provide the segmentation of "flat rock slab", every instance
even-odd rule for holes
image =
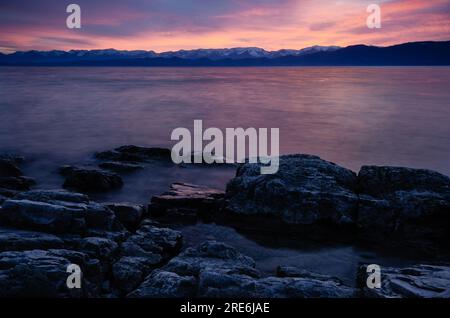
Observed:
[[[450,266],[446,265],[439,266],[437,265],[419,265],[403,268],[381,268],[381,288],[368,288],[366,283],[367,275],[366,271],[367,267],[366,265],[360,267],[358,275],[359,279],[359,286],[363,289],[364,297],[387,298],[450,298]]]
[[[0,251],[18,251],[40,249],[56,249],[63,248],[64,244],[63,240],[55,235],[39,232],[27,231],[4,227],[0,227]]]
[[[81,234],[86,232],[90,228],[106,230],[108,231],[119,229],[115,217],[114,212],[107,207],[94,202],[90,202],[87,196],[81,194],[68,192],[61,190],[37,190],[19,194],[17,198],[7,200],[3,203],[1,213],[2,219],[8,224],[15,227],[53,233],[68,233]]]
[[[224,195],[223,191],[202,186],[184,183],[173,183],[168,191],[160,195],[152,197],[149,207],[149,211],[152,216],[173,218],[180,221],[188,219],[196,220],[198,216],[203,217],[207,217],[209,213],[216,212],[220,208]]]

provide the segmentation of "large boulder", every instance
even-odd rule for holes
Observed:
[[[438,246],[444,246],[450,236],[450,178],[430,170],[393,167],[363,166],[358,175],[358,191],[360,195],[360,202],[358,212],[358,224],[360,236],[374,240],[386,239],[393,242],[406,240],[411,242],[411,246],[416,249],[424,244],[424,248],[434,248]]]
[[[69,166],[64,166],[60,168],[60,173],[66,178],[63,187],[69,189],[73,189],[84,193],[103,192],[120,188],[124,185],[121,177],[118,174],[97,169],[88,169]]]
[[[98,292],[97,286],[89,281],[90,273],[96,272],[97,263],[92,261],[83,253],[67,250],[55,249],[50,250],[11,251],[0,253],[0,297],[79,297],[96,296]],[[70,264],[75,264],[79,266],[83,272],[81,288],[69,289],[66,284],[67,279],[70,273],[67,273],[67,269]]]
[[[403,268],[397,268],[381,267],[381,288],[367,288],[367,281],[368,276],[366,265],[362,265],[359,269],[358,274],[358,285],[363,291],[363,296],[373,298],[450,298],[450,266],[446,265],[419,265]]]
[[[168,191],[160,195],[152,197],[151,202],[148,209],[151,216],[176,221],[195,221],[199,218],[207,218],[221,207],[224,196],[224,192],[220,190],[210,188],[203,186],[184,183],[173,183]]]
[[[89,201],[88,197],[81,194],[73,193],[61,190],[36,190],[19,194],[13,199],[8,199],[3,203],[1,213],[2,218],[6,223],[16,227],[54,233],[76,233],[80,234],[85,233],[87,229],[91,228],[111,231],[116,229],[118,225],[115,218],[114,212],[104,205]]]
[[[99,152],[94,156],[98,159],[111,161],[126,162],[130,163],[143,162],[147,162],[153,160],[164,160],[166,161],[171,160],[171,149],[152,147],[153,148],[142,147],[131,145],[125,145],[127,146],[122,146],[110,151]]]
[[[239,167],[235,178],[231,180],[227,186],[226,195],[228,202],[227,209],[236,215],[254,215],[269,216],[280,220],[285,223],[306,225],[323,223],[337,225],[343,225],[354,224],[358,202],[358,197],[354,191],[356,186],[356,173],[315,156],[299,154],[293,155],[281,156],[279,162],[279,169],[277,173],[262,175],[260,171],[260,164],[247,163]]]
[[[331,279],[327,280],[322,277],[317,278],[312,275],[308,277],[291,277],[287,278],[273,277],[262,277],[261,273],[256,269],[254,261],[250,258],[240,253],[227,244],[213,241],[203,243],[196,247],[187,249],[178,256],[169,261],[169,263],[160,269],[153,271],[138,288],[127,296],[132,297],[191,297],[272,298],[303,297],[350,297],[354,295],[354,290]]]

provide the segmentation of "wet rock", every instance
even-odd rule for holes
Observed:
[[[9,224],[16,227],[54,233],[83,233],[90,228],[112,231],[118,229],[114,213],[107,207],[97,203],[89,201],[88,197],[81,194],[71,193],[59,190],[39,190],[19,194],[16,198],[7,200],[3,203],[1,215],[3,219]]]
[[[79,245],[79,249],[94,258],[102,260],[110,261],[114,259],[117,255],[118,249],[118,244],[112,240],[106,238],[96,237],[87,237],[80,240]]]
[[[128,203],[109,203],[105,205],[113,211],[117,219],[129,230],[135,230],[139,225],[145,212],[145,209],[143,205],[140,205]]]
[[[56,249],[63,248],[64,244],[63,240],[56,236],[50,234],[39,232],[26,231],[10,228],[0,227],[0,252],[5,251],[20,251],[24,250],[45,249],[43,250],[52,249]]]
[[[161,262],[161,258],[158,254],[154,254],[151,256],[141,257],[131,256],[124,256],[117,262],[113,265],[112,270],[113,280],[114,284],[121,292],[125,294],[130,292],[138,286],[142,282],[145,277],[150,271],[158,266]]]
[[[83,274],[81,289],[71,289],[67,288],[66,281],[68,276],[67,271],[68,265],[75,263],[81,267],[83,273],[87,273],[91,272],[93,264],[89,262],[89,258],[85,255],[78,252],[66,250],[33,250],[29,251],[0,252],[0,287],[0,297],[75,297],[96,296],[96,287],[90,283]]]
[[[196,278],[192,276],[181,276],[176,273],[158,270],[154,270],[137,289],[128,295],[129,298],[186,298],[195,296],[197,285]]]
[[[99,164],[100,168],[117,172],[131,172],[145,168],[143,167],[145,166],[139,164],[126,162],[104,162]]]
[[[362,237],[374,240],[388,240],[392,242],[400,240],[411,241],[413,248],[417,249],[424,244],[424,248],[445,245],[441,243],[450,238],[450,188],[450,178],[430,170],[393,167],[364,166],[358,174],[358,190],[360,194],[360,200],[358,218],[358,226]]]
[[[182,239],[181,233],[167,228],[162,228],[151,225],[144,225],[139,228],[135,235],[131,235],[126,241],[122,243],[120,250],[121,258],[113,266],[112,272],[114,285],[123,293],[128,293],[138,286],[151,270],[159,266],[177,253],[181,247]]]
[[[0,177],[18,177],[23,175],[22,171],[21,171],[13,161],[8,159],[4,159],[0,158]]]
[[[381,288],[368,288],[366,283],[367,277],[367,266],[364,265],[359,268],[358,277],[358,285],[363,291],[365,297],[386,298],[450,298],[450,266],[446,265],[419,265],[403,268],[393,268],[381,267]]]
[[[99,152],[95,155],[97,159],[124,162],[147,162],[151,160],[164,160],[166,161],[171,160],[171,149],[159,148],[155,147],[151,148],[142,147],[131,145],[126,146],[122,146],[110,151]]]
[[[358,197],[354,191],[356,184],[356,174],[349,170],[311,155],[289,155],[280,157],[280,163],[278,172],[274,174],[260,175],[260,165],[247,163],[239,167],[235,178],[231,180],[227,186],[226,196],[229,201],[227,207],[230,212],[240,215],[255,215],[270,216],[280,219],[285,223],[311,225],[309,224],[327,223],[335,225],[348,225],[354,223],[358,202]]]
[[[219,209],[223,203],[224,192],[219,190],[197,185],[182,183],[173,183],[168,191],[161,195],[152,197],[149,207],[149,212],[152,216],[157,217],[171,219],[180,221],[185,220],[196,220],[197,217],[206,218]]]
[[[241,297],[260,298],[265,297],[269,298],[304,297],[352,297],[355,291],[351,288],[343,285],[332,279],[327,280],[320,275],[320,279],[311,274],[307,277],[291,277],[287,278],[273,277],[261,278],[261,274],[256,270],[254,260],[238,252],[230,246],[220,242],[208,241],[194,248],[189,248],[160,269],[152,272],[138,288],[127,296],[132,297],[228,297],[237,298]]]
[[[65,166],[60,168],[60,173],[66,177],[65,181],[63,185],[64,188],[77,190],[78,191],[87,193],[102,192],[120,188],[124,185],[121,177],[117,174],[96,169],[88,169],[80,168],[69,166]]]

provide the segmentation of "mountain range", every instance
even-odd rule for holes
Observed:
[[[253,47],[218,49],[204,49],[172,51],[159,53],[153,51],[137,50],[130,51],[110,49],[100,50],[78,50],[62,51],[58,50],[46,51],[20,51],[9,54],[0,54],[0,66],[322,66],[365,65],[369,66],[386,65],[450,65],[450,41],[429,42],[413,42],[385,47],[358,45],[344,47],[332,46],[314,46],[298,50],[286,49],[275,51],[267,51],[261,48]]]

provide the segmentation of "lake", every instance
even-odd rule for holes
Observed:
[[[205,127],[280,128],[280,153],[311,153],[356,171],[364,164],[393,165],[433,169],[450,176],[450,67],[379,67],[235,68],[88,68],[2,67],[0,71],[0,151],[23,154],[29,159],[24,168],[27,175],[36,178],[39,188],[59,188],[64,180],[56,172],[59,165],[87,163],[95,151],[106,150],[125,144],[171,147],[170,134],[178,126],[192,129],[193,119],[202,119]],[[313,252],[287,247],[265,247],[247,239],[230,228],[200,224],[183,228],[188,244],[199,239],[215,238],[230,242],[257,260],[260,267],[269,273],[278,264],[298,264],[327,273],[326,269],[334,268],[337,275],[348,281],[354,280],[354,265],[372,254],[349,247],[335,247]],[[156,164],[139,173],[124,176],[124,189],[93,197],[101,201],[124,201],[147,203],[152,195],[162,193],[173,181],[183,181],[223,188],[234,173],[234,168],[204,168],[200,167],[180,168]]]

